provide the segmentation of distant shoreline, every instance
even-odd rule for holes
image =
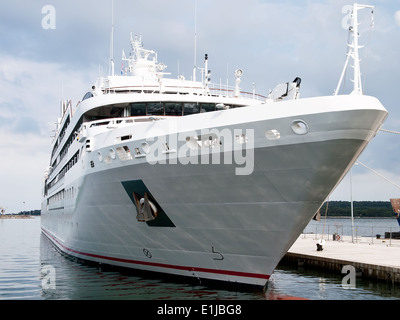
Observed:
[[[35,216],[29,215],[0,215],[0,219],[30,219],[34,217]]]

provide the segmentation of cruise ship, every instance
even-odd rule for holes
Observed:
[[[191,79],[167,77],[166,66],[158,61],[157,52],[143,48],[141,36],[130,36],[132,51],[129,57],[123,56],[125,67],[120,73],[98,78],[76,106],[70,101],[63,101],[51,152],[50,163],[45,172],[41,212],[42,232],[62,253],[89,261],[164,274],[264,287],[279,262],[379,130],[388,114],[377,98],[363,95],[359,74],[358,39],[356,13],[364,6],[354,5],[352,33],[353,42],[349,44],[348,59],[353,59],[354,75],[354,89],[350,94],[300,98],[301,79],[294,76],[292,81],[280,85],[264,96],[253,91],[245,92],[240,88],[243,70],[236,70],[233,87],[211,84],[207,54],[200,77],[196,68]]]

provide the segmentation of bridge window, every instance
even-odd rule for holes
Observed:
[[[202,103],[201,106],[201,112],[208,112],[215,111],[216,105],[213,103]]]
[[[168,102],[166,103],[165,104],[165,115],[168,116],[182,116],[182,103],[172,102]]]
[[[146,103],[132,103],[131,106],[131,115],[134,116],[145,116],[147,114]]]
[[[150,115],[164,115],[164,107],[162,103],[160,102],[151,102],[147,103],[147,114]]]
[[[149,116],[153,115],[157,116],[178,116],[195,114],[200,113],[216,111],[216,104],[214,103],[182,102],[143,102],[139,103],[131,103],[130,106],[131,111],[130,116]],[[241,105],[232,105],[231,108],[237,107],[241,107]]]
[[[196,103],[184,103],[184,115],[186,115],[195,114],[200,112],[200,108],[198,104]]]

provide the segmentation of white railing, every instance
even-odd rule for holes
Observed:
[[[301,236],[303,238],[311,238],[315,240],[323,239],[326,241],[337,241],[358,243],[381,244],[392,246],[400,246],[400,239],[395,239],[391,237],[392,234],[399,232],[399,227],[388,227],[366,226],[354,226],[354,235],[350,226],[344,225],[334,225],[328,224],[326,225],[310,225],[305,228]]]
[[[206,95],[222,97],[229,98],[238,98],[253,99],[259,101],[265,101],[268,97],[254,92],[240,91],[240,96],[235,96],[235,87],[225,85],[211,84],[207,87],[192,86],[188,86],[182,85],[183,86],[153,85],[123,86],[105,88],[105,93],[166,93],[187,94]]]

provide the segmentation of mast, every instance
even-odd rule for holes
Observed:
[[[335,93],[336,96],[343,81],[344,75],[348,65],[349,59],[353,58],[353,80],[354,85],[353,90],[350,94],[363,95],[361,76],[360,62],[359,53],[359,49],[364,47],[359,45],[359,36],[358,25],[359,27],[358,18],[358,11],[365,8],[369,8],[373,9],[375,6],[365,5],[361,5],[354,2],[351,17],[351,25],[349,29],[349,33],[351,31],[353,40],[351,44],[348,44],[349,50],[344,68],[342,73],[337,87]]]
[[[353,51],[353,58],[354,62],[353,69],[353,76],[354,88],[352,94],[355,94],[362,95],[362,91],[361,72],[360,67],[359,50],[362,46],[359,46],[358,17],[358,10],[361,8],[355,3],[353,6],[353,26],[352,30],[353,34],[353,43],[352,47]]]
[[[114,1],[112,0],[112,8],[111,12],[112,16],[111,37],[110,42],[110,60],[109,71],[109,75],[112,76],[114,75],[114,68],[113,51],[113,47],[114,29]]]
[[[195,0],[195,28],[194,33],[195,31],[194,38],[194,60],[193,77],[192,81],[196,81],[197,62],[197,0]]]

